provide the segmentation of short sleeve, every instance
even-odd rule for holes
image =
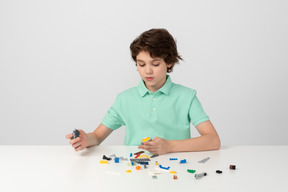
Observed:
[[[189,115],[190,121],[195,127],[199,124],[201,123],[209,120],[209,118],[205,112],[199,100],[196,95],[196,91],[195,94],[193,98],[192,99],[189,111]]]
[[[121,113],[121,111],[119,107],[119,102],[120,102],[118,97],[117,97],[115,102],[114,103],[110,108],[106,114],[102,121],[102,124],[109,128],[113,130],[115,130],[119,128],[125,124],[122,119],[120,115]]]

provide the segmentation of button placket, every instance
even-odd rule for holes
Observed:
[[[156,111],[155,100],[156,102],[155,94],[155,92],[152,96],[152,111]]]

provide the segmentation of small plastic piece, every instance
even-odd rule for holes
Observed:
[[[132,157],[132,155],[134,154],[130,153],[130,157]]]
[[[199,161],[197,162],[201,163],[205,163],[211,158],[209,157],[206,158]]]
[[[176,171],[171,171],[168,173],[172,174],[176,174]]]
[[[136,166],[136,170],[140,170],[141,168],[141,166]]]
[[[216,173],[221,174],[222,174],[222,171],[220,170],[216,170]]]
[[[108,160],[100,160],[100,164],[108,164]]]
[[[177,177],[177,175],[173,175],[173,179],[175,180],[179,179]]]
[[[127,173],[131,173],[133,171],[131,170],[126,170]]]
[[[150,158],[150,156],[146,155],[142,155],[137,158]],[[135,156],[135,158],[136,158],[136,157]]]
[[[145,137],[147,138],[142,139],[141,145],[142,145],[146,142],[148,141],[152,141],[153,140],[149,137]]]
[[[230,165],[229,168],[231,170],[236,170],[236,165]]]
[[[138,154],[134,157],[137,158],[141,155],[139,154]]]
[[[157,162],[156,160],[155,165],[158,165],[158,161]]]
[[[111,157],[109,158],[116,157],[116,156],[117,155],[113,154],[109,156]]]
[[[195,173],[196,171],[197,170],[193,170],[187,169],[187,172],[191,173]]]
[[[153,158],[159,156],[159,155],[154,154],[149,158]]]
[[[130,158],[131,163],[132,161],[137,163],[150,161],[150,159],[148,158],[138,158],[136,159]]]
[[[103,154],[103,159],[106,160],[110,161],[111,160],[113,159],[108,157],[104,155]]]
[[[170,158],[170,160],[178,160],[178,158]]]
[[[202,172],[204,173],[195,174],[195,178],[198,179],[202,178],[203,176],[207,176],[207,173],[206,172]]]
[[[135,163],[133,162],[128,162],[128,164],[126,165],[131,166],[135,166]]]
[[[186,159],[184,159],[180,161],[180,164],[187,163]]]
[[[114,160],[115,163],[119,163],[119,158],[117,157],[115,157]]]
[[[75,139],[80,136],[80,132],[75,128],[73,132],[72,133],[72,138]]]
[[[133,154],[136,155],[144,153],[144,151],[140,151],[135,153]]]
[[[124,162],[124,160],[127,161],[128,159],[123,157],[119,157],[119,160],[123,160]]]
[[[157,179],[158,177],[154,175],[152,175],[152,177],[153,179]]]
[[[162,169],[169,170],[170,169],[170,165],[169,167],[164,167],[161,165],[158,166]]]

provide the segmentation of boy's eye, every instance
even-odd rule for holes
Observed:
[[[154,63],[151,65],[155,66],[159,66],[161,64],[159,63]]]
[[[146,65],[144,64],[140,63],[142,64],[139,63],[137,64],[141,67],[144,67]]]

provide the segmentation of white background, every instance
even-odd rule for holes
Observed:
[[[128,0],[124,1],[110,0],[103,1],[87,0],[50,0],[44,1],[0,0],[0,144],[66,144],[65,134],[72,132],[75,127],[89,132],[93,131],[100,123],[118,93],[139,83],[140,78],[130,55],[129,44],[142,32],[152,28],[166,28],[177,39],[178,51],[185,60],[175,67],[171,77],[174,82],[196,89],[203,106],[220,135],[223,145],[288,145],[288,129],[286,121],[288,112],[288,75],[288,2],[279,0],[263,1],[249,0],[233,1],[229,0],[211,1]],[[102,144],[123,144],[125,128],[123,127],[112,133]],[[198,134],[192,125],[192,138]]]

